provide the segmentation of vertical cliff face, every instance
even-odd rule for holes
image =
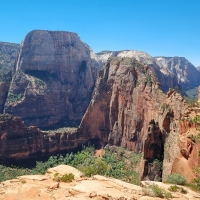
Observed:
[[[83,132],[88,132],[92,135],[100,138],[104,141],[114,145],[122,146],[136,152],[140,152],[143,151],[143,142],[149,126],[149,122],[153,119],[162,126],[162,122],[159,117],[159,112],[162,112],[161,106],[165,104],[165,96],[159,88],[159,83],[151,70],[146,66],[138,62],[134,59],[126,58],[113,58],[107,62],[104,68],[99,73],[99,77],[98,77],[91,102],[84,116],[80,126],[83,130]]]
[[[72,150],[77,147],[80,147],[88,141],[91,139],[85,135],[83,136],[80,132],[75,129],[67,129],[63,132],[55,131],[57,132],[48,132],[42,131],[38,128],[34,126],[28,127],[25,126],[21,118],[8,114],[2,114],[0,117],[0,159],[6,159],[4,160],[13,159],[24,159],[28,158],[41,156],[48,155],[55,152],[59,152],[68,150]]]
[[[102,63],[107,61],[106,60],[110,57],[125,57],[134,58],[140,62],[148,65],[151,69],[156,75],[161,85],[162,91],[166,92],[171,88],[177,88],[181,91],[184,92],[190,89],[192,89],[200,85],[200,74],[197,67],[196,69],[188,60],[183,57],[162,57],[164,56],[157,57],[153,57],[148,54],[147,53],[134,50],[125,50],[123,51],[104,51],[97,54],[99,59]],[[197,91],[195,93],[197,96]]]
[[[91,138],[100,138],[103,145],[107,143],[111,145],[115,145],[124,147],[136,152],[143,152],[143,166],[141,172],[141,178],[143,179],[158,180],[159,176],[163,175],[164,177],[174,171],[176,160],[181,154],[181,148],[179,148],[180,142],[179,140],[181,127],[180,120],[187,109],[187,103],[183,97],[172,89],[165,95],[159,88],[159,84],[157,79],[154,74],[147,65],[143,65],[132,58],[113,58],[108,60],[103,69],[99,71],[99,76],[97,80],[92,99],[88,108],[82,120],[80,127],[81,133],[91,135]],[[162,163],[163,161],[163,172],[155,166],[155,159]],[[157,169],[157,173],[155,173],[155,169]]]
[[[180,91],[182,90],[185,91],[192,88],[197,87],[199,84],[200,86],[200,74],[196,67],[185,58],[183,57],[155,57],[155,59],[159,62],[163,69],[167,69],[176,77]]]
[[[0,113],[2,113],[7,96],[10,84],[10,83],[14,69],[15,58],[16,58],[18,46],[19,46],[18,44],[2,42],[0,42]]]
[[[86,110],[90,100],[94,85],[98,68],[98,63],[91,56],[93,52],[91,50],[86,44],[81,41],[77,34],[68,32],[40,31],[32,31],[28,33],[20,47],[15,67],[16,72],[13,77],[4,109],[4,113],[8,113],[21,116],[25,123],[25,125],[36,125],[43,128],[53,127],[66,125],[67,126],[78,126],[79,123]]]

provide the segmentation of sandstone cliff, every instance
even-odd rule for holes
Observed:
[[[4,113],[8,113],[13,114],[22,118],[27,126],[34,125],[45,128],[64,126],[78,126],[83,115],[89,103],[95,82],[98,69],[98,64],[94,58],[94,54],[88,46],[80,40],[77,34],[69,32],[55,31],[36,31],[38,30],[28,33],[21,45],[18,54],[15,67],[15,73],[12,79],[11,85],[9,89],[8,97],[4,107]]]
[[[182,147],[180,137],[182,130],[182,124],[179,122],[188,110],[188,105],[186,101],[181,95],[171,88],[166,95],[159,89],[159,84],[154,74],[147,65],[143,65],[132,58],[116,58],[109,59],[102,70],[100,70],[99,74],[90,104],[81,122],[80,129],[83,134],[89,134],[93,138],[99,138],[102,142],[102,146],[107,142],[112,145],[122,146],[136,152],[143,152],[144,161],[141,172],[142,179],[156,180],[158,175],[154,169],[154,160],[156,159],[163,163],[163,171],[157,173],[162,173],[163,179],[169,174],[173,172],[179,172],[189,179],[186,173],[190,172],[190,177],[194,177],[193,167],[198,165],[199,161],[197,154],[199,147],[195,146],[195,151],[192,151],[192,148],[188,150],[188,156],[184,156],[184,145],[191,143],[187,138],[188,134],[183,138],[187,141]],[[181,168],[176,168],[177,160],[184,160],[187,170],[185,174]],[[190,161],[190,154],[191,156],[193,161]],[[193,164],[187,164],[188,162]]]
[[[54,152],[59,152],[68,150],[72,150],[77,147],[82,147],[80,146],[90,140],[89,135],[83,135],[77,130],[72,130],[70,129],[63,132],[56,131],[54,132],[46,132],[41,130],[34,126],[29,127],[25,127],[24,123],[20,117],[13,116],[8,114],[2,114],[0,117],[0,159],[22,159],[34,157],[38,156],[49,155]]]
[[[68,131],[64,133],[54,132],[52,133],[40,131],[37,127],[32,127],[26,128],[20,118],[7,115],[2,115],[0,122],[0,132],[1,136],[0,145],[0,154],[1,158],[24,158],[41,154],[47,154],[58,151],[71,150],[87,142],[94,138],[102,147],[106,144],[121,146],[136,152],[143,152],[143,163],[141,163],[141,179],[157,180],[162,176],[164,181],[168,174],[175,172],[181,173],[189,180],[195,177],[193,167],[198,166],[199,162],[198,152],[200,148],[199,143],[193,142],[191,135],[198,136],[198,130],[193,126],[192,120],[200,110],[189,107],[185,99],[179,93],[172,89],[169,90],[167,94],[163,94],[158,81],[151,69],[132,58],[113,58],[108,60],[103,69],[100,70],[93,93],[92,99],[78,129],[74,131]],[[157,169],[154,163],[155,159],[163,163],[163,170]]]
[[[6,100],[10,84],[10,83],[14,69],[14,65],[18,47],[20,45],[12,43],[0,42],[0,112],[1,114],[3,112],[3,108]]]
[[[105,51],[98,53],[97,54],[101,63],[104,63],[110,57],[127,57],[131,58],[132,57],[141,62],[148,65],[158,78],[160,83],[161,83],[161,87],[164,92],[167,92],[169,88],[173,88],[178,87],[179,90],[183,92],[196,87],[200,84],[200,74],[198,70],[189,61],[183,57],[162,57],[164,56],[157,57],[153,57],[148,54],[144,52],[140,52],[135,50],[134,51],[130,50],[125,50],[123,51]],[[197,95],[197,89],[195,94]]]

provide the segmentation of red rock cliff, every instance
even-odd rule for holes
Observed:
[[[82,120],[80,127],[83,134],[89,134],[92,138],[96,137],[101,139],[102,145],[106,143],[113,145],[121,146],[137,152],[143,152],[143,156],[144,160],[141,172],[141,176],[143,179],[147,178],[152,180],[156,180],[156,175],[152,171],[152,165],[154,160],[157,159],[164,163],[162,173],[165,180],[166,175],[175,172],[174,167],[177,163],[176,160],[179,156],[183,157],[181,153],[182,150],[180,142],[181,126],[181,119],[188,107],[186,100],[178,93],[171,89],[165,95],[159,88],[159,84],[156,77],[147,65],[144,65],[131,58],[111,58],[106,64],[99,74],[90,104]],[[177,171],[183,174],[181,170]],[[189,170],[192,170],[191,165]]]
[[[20,47],[15,67],[16,71],[12,79],[6,103],[4,107],[4,113],[10,113],[22,117],[22,118],[27,126],[33,125],[44,128],[50,127],[69,126],[78,126],[82,117],[84,114],[90,101],[96,78],[98,63],[91,57],[92,51],[86,44],[81,41],[77,34],[69,32],[55,31],[32,31],[28,33]]]
[[[59,152],[68,150],[72,150],[77,147],[81,147],[81,145],[86,143],[91,138],[87,135],[83,135],[77,130],[73,130],[66,131],[62,133],[57,131],[51,133],[43,131],[34,126],[28,127],[25,126],[21,118],[8,114],[2,114],[0,117],[0,159],[7,159],[7,160],[11,158],[16,159],[22,159],[39,156],[44,155],[49,155],[54,152]]]

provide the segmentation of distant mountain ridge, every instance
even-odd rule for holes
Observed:
[[[185,58],[183,57],[167,57],[161,56],[153,57],[146,53],[141,51],[131,50],[124,50],[120,51],[104,51],[97,53],[99,62],[102,64],[110,57],[127,57],[131,58],[132,57],[139,61],[140,62],[148,65],[157,76],[161,84],[161,88],[166,92],[170,88],[174,88],[178,87],[180,91],[186,91],[194,88],[200,85],[200,73],[199,68],[197,68]],[[197,95],[197,90],[196,93]]]

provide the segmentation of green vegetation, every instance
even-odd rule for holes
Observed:
[[[7,98],[7,102],[9,103],[13,103],[18,101],[22,99],[24,95],[23,93],[20,93],[16,94],[9,94]]]
[[[163,112],[167,111],[167,112],[171,110],[170,105],[165,103],[163,103],[161,107],[162,111]]]
[[[192,107],[196,106],[197,104],[197,98],[188,98],[187,101],[189,106]]]
[[[43,86],[44,88],[45,84],[46,83],[41,80],[41,79],[34,77],[34,82],[37,87]]]
[[[198,93],[198,87],[194,87],[193,89],[186,90],[185,92],[188,98],[190,98],[197,99]]]
[[[171,174],[167,176],[166,181],[166,182],[179,185],[185,185],[186,184],[186,180],[181,174],[175,173],[173,174]]]
[[[59,133],[63,133],[68,132],[75,131],[78,129],[75,127],[63,127],[61,128],[60,128],[52,130],[45,130],[47,131],[43,130],[46,132],[53,133],[58,132]]]
[[[193,142],[198,143],[200,142],[200,133],[196,135],[194,135],[192,134],[187,137],[190,138]]]
[[[75,167],[81,171],[87,176],[91,176],[95,174],[98,174],[120,179],[127,182],[135,184],[139,184],[139,174],[134,170],[140,162],[141,158],[141,154],[136,154],[130,151],[126,150],[122,148],[118,148],[116,147],[115,151],[107,150],[105,154],[102,158],[98,158],[94,157],[94,147],[90,146],[86,147],[84,145],[83,150],[76,153],[59,154],[52,156],[45,162],[37,161],[35,167],[26,167],[12,166],[8,167],[0,164],[0,181],[16,178],[18,176],[34,174],[44,174],[48,168],[54,167],[60,164],[66,164]],[[63,180],[67,180],[71,179],[71,174],[63,176]],[[62,178],[58,174],[54,176],[55,180],[62,180]]]
[[[55,173],[54,176],[53,180],[57,182],[64,182],[68,183],[73,181],[71,180],[74,180],[74,175],[72,173],[66,174],[65,174],[61,176],[60,175],[59,173]]]
[[[164,198],[168,199],[173,197],[172,196],[170,192],[168,192],[164,189],[160,187],[156,184],[153,184],[149,185],[145,187],[144,187],[143,191],[146,195],[154,197]]]
[[[10,82],[12,78],[12,76],[11,72],[5,72],[1,70],[0,71],[0,82]]]
[[[146,81],[148,85],[152,85],[153,81],[152,80],[151,74],[150,73],[146,73],[146,78],[145,76],[146,80]]]
[[[196,178],[191,181],[193,182],[188,183],[187,186],[191,188],[190,189],[194,190],[195,191],[200,191],[200,178]]]
[[[27,180],[23,179],[22,178],[21,183],[25,184],[27,182],[25,181]]]
[[[180,192],[184,194],[187,194],[188,191],[185,189],[176,185],[173,185],[169,187],[168,190],[172,192]]]

